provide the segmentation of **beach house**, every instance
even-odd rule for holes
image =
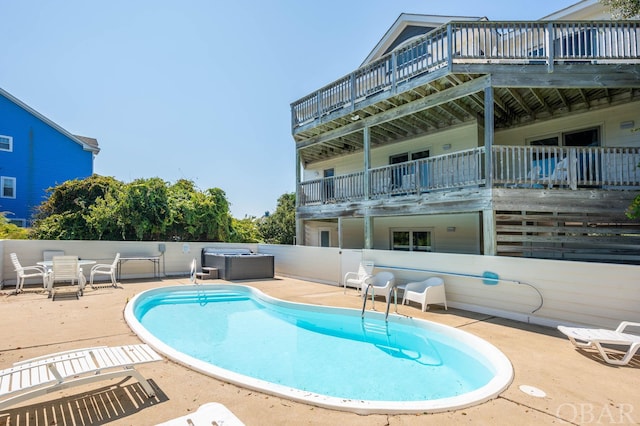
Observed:
[[[474,254],[640,264],[640,225],[626,217],[625,211],[640,189],[640,21],[612,19],[610,11],[597,0],[585,0],[543,18],[529,21],[492,21],[488,18],[401,14],[369,54],[360,67],[291,103],[292,132],[296,153],[296,241],[299,245],[331,247]]]

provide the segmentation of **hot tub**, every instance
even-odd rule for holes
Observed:
[[[240,280],[270,278],[274,278],[274,256],[270,254],[253,253],[248,249],[232,249],[210,248],[203,248],[201,254],[201,261],[202,267],[212,267],[218,269],[218,277],[225,280]]]

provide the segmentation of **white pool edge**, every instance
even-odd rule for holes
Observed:
[[[184,366],[221,380],[246,388],[320,407],[363,414],[394,414],[431,413],[456,410],[480,404],[496,397],[513,382],[513,368],[507,357],[498,349],[487,341],[465,331],[426,320],[390,315],[389,321],[410,322],[418,326],[428,326],[444,330],[458,341],[471,346],[489,360],[495,370],[495,376],[485,385],[478,389],[458,396],[424,401],[375,401],[338,398],[300,390],[268,382],[233,372],[194,358],[176,350],[167,345],[148,332],[136,318],[134,312],[137,302],[144,297],[173,290],[188,291],[199,291],[228,289],[233,290],[244,289],[255,297],[274,304],[300,307],[315,311],[327,310],[360,315],[360,310],[306,304],[286,301],[274,298],[252,287],[232,284],[210,284],[206,285],[191,285],[169,286],[145,291],[134,296],[127,304],[124,311],[125,320],[134,333],[143,341],[168,358]],[[384,315],[376,312],[367,312],[366,315]]]

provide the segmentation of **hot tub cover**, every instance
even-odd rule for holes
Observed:
[[[213,267],[218,269],[218,277],[227,280],[241,280],[270,278],[274,278],[274,256],[270,254],[252,253],[251,250],[242,248],[203,248],[201,253],[202,267]]]

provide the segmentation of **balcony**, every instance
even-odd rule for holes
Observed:
[[[491,151],[492,163],[489,177],[486,170],[486,153],[484,148],[478,148],[376,168],[370,170],[301,182],[298,187],[298,206],[308,206],[349,202],[398,196],[408,196],[469,187],[487,187],[525,189],[547,189],[574,190],[591,188],[609,190],[640,190],[640,148],[512,146],[493,146]]]
[[[560,78],[559,67],[583,64],[597,64],[618,67],[610,72],[615,84],[608,84],[603,75],[598,76],[598,87],[593,86],[592,78],[578,79],[572,72],[562,77],[557,103],[563,106],[572,101],[573,93],[565,91],[568,84],[585,86],[580,95],[590,101],[604,96],[597,89],[607,85],[619,89],[638,86],[633,65],[640,63],[640,21],[622,21],[484,22],[451,22],[408,44],[364,66],[291,104],[293,134],[299,140],[315,136],[317,132],[304,133],[321,123],[347,117],[344,123],[333,123],[330,130],[363,117],[362,110],[373,103],[372,99],[385,94],[392,96],[409,91],[452,72],[464,74],[464,80],[474,79],[492,72],[501,67],[502,73],[522,75],[522,65],[541,67],[542,73]],[[513,89],[503,94],[505,105],[512,96],[521,104],[526,101]],[[472,104],[461,106],[469,112],[478,108]],[[499,85],[508,85],[512,81],[507,75]],[[555,100],[546,105],[549,112],[555,109]],[[605,96],[613,97],[618,93],[609,89]],[[535,102],[526,109],[537,113]],[[439,86],[454,84],[449,78]],[[506,121],[511,117],[506,113],[501,119]]]

